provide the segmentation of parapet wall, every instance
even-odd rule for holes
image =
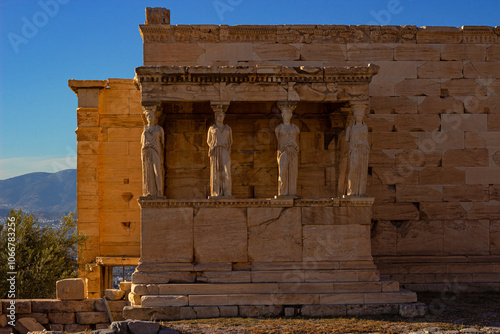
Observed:
[[[79,332],[95,329],[108,329],[110,322],[102,299],[91,299],[70,301],[66,301],[46,299],[19,299],[15,301],[16,311],[16,319],[27,318],[33,318],[48,330],[57,331],[64,331],[68,333]],[[122,312],[123,308],[128,305],[128,301],[122,300],[120,301],[107,301],[112,316],[114,321],[124,320]],[[10,304],[10,300],[1,300],[2,310],[2,314],[9,314],[7,308]]]

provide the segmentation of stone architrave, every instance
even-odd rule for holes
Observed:
[[[147,123],[144,128],[141,138],[142,149],[141,151],[143,174],[143,196],[163,197],[164,192],[164,131],[162,127],[157,124],[159,116],[158,106],[154,105],[155,106],[143,106],[145,116]]]
[[[231,128],[223,123],[227,109],[229,106],[229,102],[212,102],[211,106],[215,114],[215,123],[209,128],[207,136],[207,143],[209,147],[210,167],[210,184],[211,192],[209,198],[231,198],[231,190],[232,186],[231,175],[231,146],[233,141]]]
[[[288,101],[281,101],[277,103],[277,105],[281,112],[283,120],[281,124],[276,127],[275,131],[278,142],[277,159],[279,169],[278,188],[278,197],[292,197],[297,195],[298,160],[299,147],[297,142],[297,138],[300,132],[298,127],[290,122],[293,115],[293,111],[296,107],[296,102]]]
[[[364,121],[366,105],[366,103],[351,103],[353,114],[353,119],[349,126],[347,127],[345,140],[348,147],[348,161],[347,188],[346,196],[365,196],[368,172],[368,164],[370,149],[368,139],[368,130]]]

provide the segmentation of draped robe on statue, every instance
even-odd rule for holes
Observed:
[[[143,181],[143,196],[163,196],[164,190],[164,179],[163,156],[164,130],[158,125],[145,127],[141,137],[142,149]]]
[[[368,168],[369,152],[368,133],[367,126],[364,124],[353,124],[349,126],[346,138],[349,144],[349,166],[347,192],[347,196],[364,196],[366,191]]]
[[[278,125],[275,131],[278,141],[278,146],[277,157],[279,169],[278,187],[278,196],[295,196],[297,192],[298,160],[298,156],[299,148],[297,142],[297,137],[300,131],[296,125],[292,124],[287,125],[283,124]]]
[[[221,125],[221,126],[214,124],[208,130],[207,142],[209,147],[210,167],[211,196],[231,196],[231,156],[232,134],[231,128],[227,125]]]

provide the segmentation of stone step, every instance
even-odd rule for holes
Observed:
[[[397,292],[352,293],[293,293],[261,294],[229,294],[207,295],[156,295],[142,296],[141,301],[142,307],[161,307],[184,306],[212,306],[255,305],[334,305],[367,304],[402,303],[410,303],[417,302],[417,295],[413,292],[404,290]]]
[[[162,295],[195,295],[202,294],[206,295],[227,294],[242,294],[250,293],[254,294],[269,293],[343,293],[354,292],[358,293],[367,292],[395,292],[399,291],[399,284],[395,281],[382,281],[378,282],[341,282],[319,283],[241,283],[237,284],[233,283],[220,284],[214,283],[178,284],[159,284],[157,294]]]
[[[197,282],[216,283],[271,283],[294,282],[350,282],[373,281],[375,282],[380,280],[380,276],[378,271],[373,269],[359,269],[355,270],[289,270],[249,271],[231,271],[227,272],[223,271],[205,271],[202,275],[197,277]]]

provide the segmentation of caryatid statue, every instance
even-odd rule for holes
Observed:
[[[291,119],[293,115],[293,111],[296,107],[296,102],[286,101],[281,101],[276,104],[281,111],[283,122],[276,127],[275,131],[278,143],[277,156],[277,160],[279,169],[278,188],[278,197],[292,197],[297,195],[298,158],[299,147],[297,141],[300,130],[296,125],[291,123]]]
[[[366,103],[355,103],[357,104],[352,104],[353,120],[346,130],[346,143],[348,146],[348,158],[347,191],[347,196],[365,196],[368,172],[368,164],[370,149],[368,139],[368,132],[367,127],[364,121],[366,105]]]
[[[211,105],[215,115],[215,123],[208,130],[207,139],[207,143],[209,147],[210,167],[210,188],[211,190],[209,198],[226,197],[232,197],[231,194],[232,183],[231,178],[231,146],[233,141],[231,128],[223,123],[225,117],[225,113],[230,103],[212,103]]]
[[[141,151],[143,174],[143,196],[148,196],[161,197],[164,193],[164,131],[162,127],[157,124],[159,116],[158,106],[143,106],[145,116],[147,123],[144,128],[141,138],[142,149]]]

